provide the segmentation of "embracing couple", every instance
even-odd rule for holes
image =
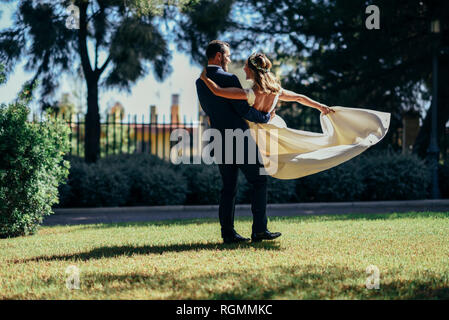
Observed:
[[[387,133],[390,121],[390,113],[371,110],[340,107],[329,107],[305,96],[282,88],[279,81],[271,71],[272,63],[263,53],[252,53],[246,61],[244,68],[247,80],[252,80],[253,86],[249,89],[243,89],[237,77],[228,72],[228,66],[231,62],[231,49],[228,43],[215,40],[209,43],[206,50],[208,65],[196,82],[197,92],[201,106],[209,118],[211,127],[218,130],[224,138],[226,129],[238,130],[259,129],[269,131],[275,128],[276,151],[265,149],[266,144],[257,144],[255,150],[248,147],[249,141],[243,145],[245,156],[243,163],[235,160],[237,146],[233,143],[232,150],[223,147],[220,157],[217,161],[223,184],[219,204],[219,217],[221,228],[221,233],[224,243],[238,243],[250,240],[238,234],[234,227],[235,200],[237,192],[238,172],[240,168],[252,189],[251,209],[253,216],[251,240],[256,242],[263,240],[272,240],[282,235],[278,232],[270,232],[267,227],[267,176],[263,173],[263,163],[259,160],[268,155],[275,156],[277,170],[271,176],[280,179],[295,179],[325,170],[340,164],[354,157],[381,140]],[[279,100],[284,101],[297,102],[320,111],[321,133],[296,130],[288,127],[282,118],[275,114],[275,108]],[[251,156],[249,152],[257,152],[256,163],[248,161]],[[226,153],[232,153],[233,161],[229,163]]]
[[[244,119],[257,123],[266,123],[276,118],[274,110],[266,110],[274,104],[278,97],[282,100],[283,96],[279,96],[280,90],[280,85],[269,71],[271,64],[264,55],[252,55],[245,65],[245,71],[248,79],[255,80],[255,90],[251,90],[248,99],[237,77],[228,72],[228,66],[231,61],[231,51],[229,45],[225,42],[216,40],[209,43],[206,52],[208,63],[207,70],[196,83],[197,91],[201,106],[209,118],[211,126],[219,131],[224,135],[224,129],[240,129],[244,131],[248,129],[248,124]],[[219,218],[221,226],[221,234],[225,243],[245,242],[250,240],[239,235],[234,228],[234,222],[235,202],[237,190],[238,170],[242,171],[252,188],[252,199],[251,208],[253,216],[252,241],[269,240],[279,237],[281,233],[268,231],[266,210],[267,200],[267,176],[260,173],[261,164],[257,156],[257,164],[249,164],[247,160],[242,164],[227,164],[223,161],[218,165],[223,184],[219,205]],[[219,96],[209,89],[207,78],[219,87],[236,89],[237,96],[233,96],[233,91],[226,97]],[[245,145],[245,153],[248,153],[248,145]],[[256,102],[259,108],[252,107]],[[238,95],[240,90],[245,96]],[[225,157],[226,149],[221,155]]]

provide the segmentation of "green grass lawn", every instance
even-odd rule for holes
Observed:
[[[381,215],[347,215],[285,218],[270,218],[269,230],[282,232],[283,236],[275,241],[240,245],[222,245],[217,219],[212,219],[131,224],[110,224],[44,227],[34,236],[0,240],[0,299],[443,299],[449,299],[449,212],[443,213],[416,213]],[[80,269],[80,290],[66,289],[66,268],[72,264]],[[368,265],[376,265],[380,271],[380,288],[369,290],[365,287]],[[236,230],[243,235],[250,236],[251,219],[237,219]]]

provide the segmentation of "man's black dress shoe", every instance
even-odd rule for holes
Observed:
[[[224,237],[223,240],[225,244],[227,244],[240,243],[249,241],[250,239],[242,237],[242,236],[236,233],[237,234],[228,237]]]
[[[282,234],[279,232],[269,232],[268,230],[260,233],[253,233],[251,236],[252,242],[259,242],[263,240],[272,240],[277,238],[281,236]]]

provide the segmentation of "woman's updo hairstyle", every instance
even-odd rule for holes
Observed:
[[[249,68],[254,72],[254,76],[255,88],[265,93],[272,94],[278,94],[281,90],[281,86],[279,81],[270,70],[272,66],[271,61],[267,58],[265,54],[261,53],[254,53],[250,55],[247,61]]]

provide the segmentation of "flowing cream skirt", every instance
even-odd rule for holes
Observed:
[[[251,130],[251,134],[256,141],[265,167],[266,173],[278,179],[295,179],[323,171],[336,166],[360,154],[383,139],[388,131],[391,113],[382,112],[368,109],[351,108],[336,106],[331,108],[336,112],[325,115],[320,113],[320,121],[322,133],[316,133],[288,128],[282,118],[276,115],[268,124],[248,122]]]

